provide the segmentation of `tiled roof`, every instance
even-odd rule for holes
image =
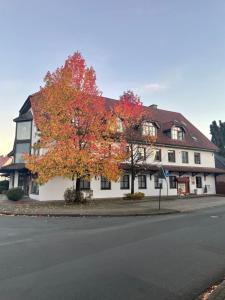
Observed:
[[[1,156],[0,157],[0,168],[7,165],[11,163],[11,158],[10,158],[6,156],[7,157]]]
[[[16,118],[12,121],[16,122],[29,121],[31,121],[33,118],[31,111],[28,111],[28,112],[21,114]]]
[[[160,109],[153,107],[148,107],[144,106],[145,112],[149,119],[149,121],[157,122],[160,127],[157,131],[157,137],[156,144],[161,145],[172,146],[182,148],[182,147],[187,148],[201,149],[204,150],[217,151],[218,148],[204,135],[192,124],[180,113]],[[172,126],[174,123],[184,128],[185,136],[184,140],[174,140],[165,134],[165,130]],[[106,106],[109,109],[113,107],[117,102],[117,100],[109,98],[104,97]],[[33,100],[38,99],[38,93],[36,93],[30,96],[29,96],[25,103],[29,108],[27,101],[32,98]]]

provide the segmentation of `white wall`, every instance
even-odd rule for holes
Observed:
[[[212,152],[203,151],[199,150],[191,150],[182,148],[166,147],[154,147],[153,150],[154,151],[154,149],[161,149],[161,153],[162,159],[161,163],[167,165],[178,165],[187,166],[204,167],[215,168],[215,162],[214,153]],[[176,161],[175,163],[169,162],[168,161],[168,150],[174,150],[176,155]],[[187,151],[189,154],[189,163],[182,163],[182,151]],[[201,164],[195,164],[194,161],[194,153],[197,152],[201,153]],[[154,162],[154,153],[147,159],[147,161],[145,162],[156,164],[160,162]]]
[[[39,191],[39,196],[30,194],[30,197],[34,199],[43,201],[60,200],[64,200],[63,196],[65,189],[72,186],[72,180],[64,179],[60,177],[56,177],[44,185],[40,186]],[[116,198],[123,197],[125,193],[129,193],[131,189],[127,190],[120,189],[120,182],[111,182],[111,190],[101,190],[101,185],[100,178],[96,178],[91,181],[91,190],[93,190],[93,198],[97,199],[108,198]],[[138,178],[135,179],[135,192],[143,192],[147,196],[159,196],[159,189],[155,189],[154,176],[153,174],[150,178],[150,174],[146,174],[147,178],[147,189],[138,189]],[[215,179],[214,175],[209,175],[205,177],[202,173],[197,175],[202,177],[202,188],[197,190],[197,194],[203,194],[205,185],[207,186],[208,190],[208,194],[216,194],[215,183]],[[195,194],[196,186],[196,178],[189,174],[183,175],[190,178],[190,192]],[[169,178],[167,178],[168,186],[168,195],[171,196],[177,195],[177,189],[170,189],[169,182]],[[163,180],[162,196],[167,196],[167,187],[166,180]],[[170,174],[177,176],[179,175],[175,173]]]

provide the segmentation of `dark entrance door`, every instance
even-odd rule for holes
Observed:
[[[25,195],[29,195],[29,177],[28,175],[23,173],[19,173],[18,182],[18,187],[19,187],[23,190]]]

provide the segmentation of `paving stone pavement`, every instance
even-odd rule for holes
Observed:
[[[209,297],[208,300],[225,300],[225,281],[222,282],[224,283],[221,283]]]

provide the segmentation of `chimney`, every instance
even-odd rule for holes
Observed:
[[[158,107],[158,105],[154,104],[150,105],[149,107],[153,109],[157,109]]]

